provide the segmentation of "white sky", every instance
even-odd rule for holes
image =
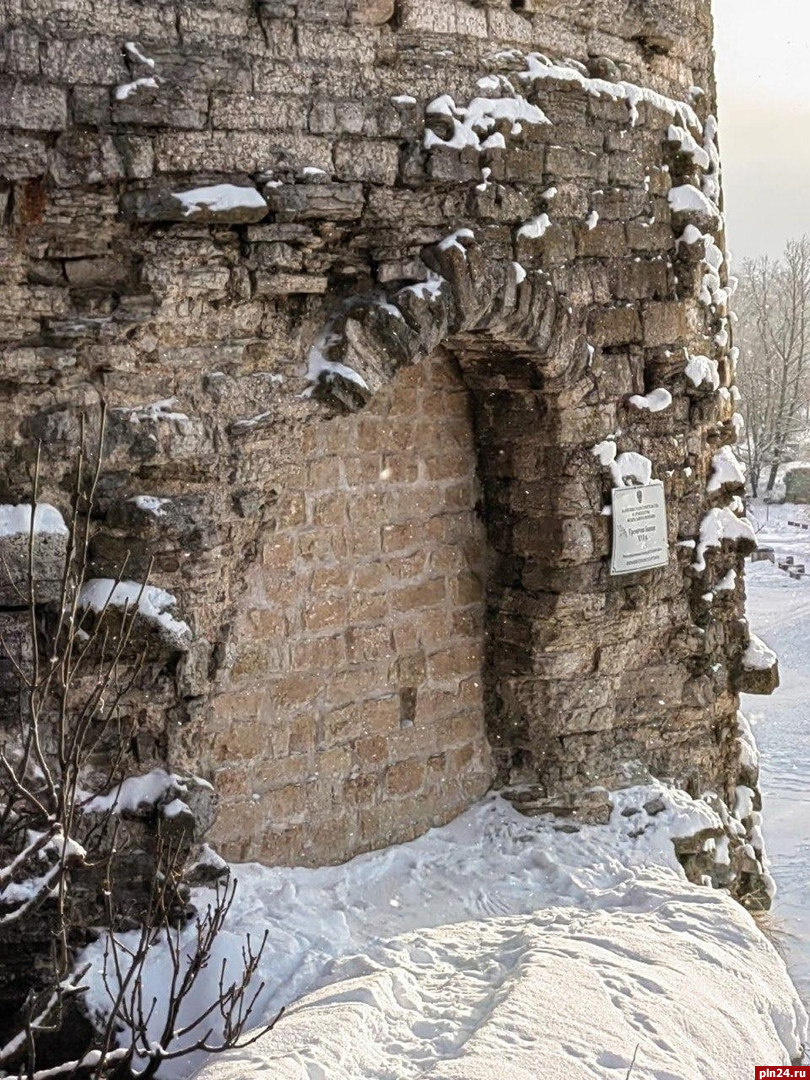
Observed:
[[[714,0],[721,149],[723,158],[729,247],[737,258],[764,254],[779,255],[787,240],[810,232],[810,0]]]

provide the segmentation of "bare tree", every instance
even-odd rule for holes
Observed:
[[[748,463],[752,495],[758,495],[763,479],[768,493],[773,490],[780,465],[789,458],[798,436],[805,431],[810,400],[810,239],[806,236],[788,244],[782,257],[776,261],[767,257],[744,261],[735,303],[738,322],[735,337],[740,353],[737,378],[742,395],[742,409],[746,427],[743,449]]]
[[[42,1080],[52,1077],[117,1078],[154,1077],[163,1062],[199,1050],[214,1052],[253,1041],[276,1022],[244,1036],[264,985],[253,985],[265,942],[245,942],[238,972],[227,971],[224,964],[213,979],[208,971],[217,938],[233,902],[235,882],[217,886],[206,912],[189,914],[181,877],[192,839],[184,834],[154,838],[151,867],[136,920],[141,926],[134,936],[117,931],[121,924],[116,872],[122,856],[116,782],[122,779],[125,750],[132,733],[123,721],[121,708],[141,671],[146,651],[137,649],[135,629],[146,580],[123,605],[111,602],[124,575],[124,566],[99,612],[81,603],[91,537],[91,514],[101,470],[104,420],[103,413],[96,461],[87,465],[84,426],[56,603],[44,603],[38,574],[40,458],[37,454],[27,540],[27,565],[5,568],[21,614],[16,643],[0,637],[0,652],[17,678],[20,707],[16,725],[0,733],[0,933],[13,929],[24,940],[35,919],[46,926],[51,945],[47,978],[33,983],[14,1023],[0,1038],[0,1076]],[[61,1029],[71,1008],[83,997],[88,969],[76,967],[75,945],[88,911],[73,901],[74,882],[83,875],[99,881],[102,900],[98,914],[107,926],[102,980],[107,997],[89,1044],[73,1059],[42,1062],[42,1038]],[[85,813],[91,797],[85,786],[95,774],[87,765],[102,744],[116,746],[99,787],[113,790],[98,814]],[[147,998],[143,974],[148,951],[161,948],[168,960],[169,980],[159,997]],[[209,995],[199,1009],[200,989]]]

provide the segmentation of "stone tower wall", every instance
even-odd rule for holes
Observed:
[[[160,762],[201,773],[218,787],[222,806],[212,836],[228,856],[311,863],[338,860],[447,820],[493,783],[528,786],[535,801],[631,780],[650,769],[699,793],[711,787],[730,801],[742,774],[735,708],[748,632],[742,621],[744,529],[735,527],[739,482],[713,460],[736,437],[714,109],[710,8],[706,0],[606,0],[584,3],[441,0],[175,0],[6,0],[0,115],[3,298],[2,502],[28,500],[37,440],[44,444],[43,497],[65,510],[82,410],[93,427],[102,398],[109,410],[90,574],[149,579],[172,594],[190,632],[156,650],[124,717],[135,726],[127,767],[138,772]],[[667,569],[609,578],[610,519],[604,513],[613,483],[645,479],[647,468],[665,487],[673,555]],[[661,412],[639,407],[638,399],[657,389],[673,396]],[[718,541],[696,559],[699,539]]]

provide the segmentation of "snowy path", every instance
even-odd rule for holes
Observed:
[[[771,698],[744,696],[743,709],[751,721],[760,750],[764,809],[764,832],[778,891],[774,907],[779,930],[783,930],[789,965],[804,1001],[810,1001],[810,580],[794,580],[768,562],[752,564],[747,573],[748,609],[752,629],[779,655],[781,686]],[[787,520],[810,519],[805,509],[788,506],[771,507],[767,515],[764,507],[756,506],[750,515],[761,527],[758,537],[761,545],[775,547],[777,557],[792,555],[810,569],[810,533],[787,525]]]

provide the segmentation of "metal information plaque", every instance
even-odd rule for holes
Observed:
[[[664,488],[659,484],[615,489],[612,493],[613,542],[611,566],[611,575],[621,575],[666,566],[669,560],[669,555]]]

